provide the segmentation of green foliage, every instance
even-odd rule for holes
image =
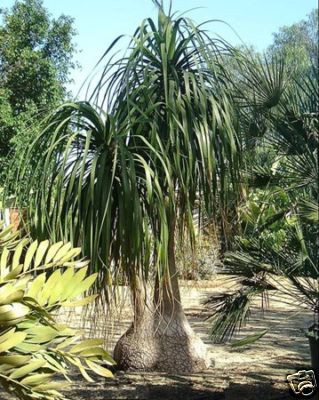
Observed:
[[[30,142],[38,130],[39,126],[38,118],[41,118],[37,109],[36,106],[30,103],[26,111],[19,113],[15,115],[14,110],[9,101],[9,91],[0,87],[0,162],[1,166],[0,171],[0,184],[3,188],[5,185],[5,181],[8,177],[10,163],[12,162],[12,158],[18,159],[20,154],[28,143]]]
[[[278,187],[269,187],[265,189],[255,189],[250,191],[245,198],[245,202],[239,207],[238,216],[241,223],[241,229],[240,234],[235,237],[235,240],[242,249],[249,241],[248,237],[258,237],[258,242],[261,248],[265,248],[274,247],[279,251],[287,244],[286,239],[286,230],[291,222],[291,202],[287,193]]]
[[[276,243],[268,242],[257,237],[246,236],[241,246],[237,246],[236,251],[226,253],[224,273],[236,276],[240,289],[218,297],[212,296],[209,300],[207,306],[212,310],[210,319],[212,323],[211,334],[214,341],[220,341],[231,337],[235,331],[241,327],[249,317],[251,308],[257,296],[262,296],[262,307],[266,306],[270,291],[276,290],[283,295],[288,302],[313,312],[315,323],[318,312],[319,292],[317,280],[319,275],[317,263],[318,256],[317,245],[318,230],[317,226],[318,221],[313,224],[309,224],[295,214],[296,223],[285,229],[285,237],[280,246]]]
[[[136,31],[126,55],[118,58],[108,56],[116,41],[106,53],[107,65],[98,85],[93,91],[89,102],[68,103],[60,107],[48,120],[43,131],[26,154],[20,169],[19,179],[27,183],[23,189],[31,193],[31,212],[37,234],[48,234],[57,239],[62,237],[82,245],[85,253],[92,259],[92,267],[100,272],[100,286],[104,286],[122,267],[133,286],[136,275],[142,275],[145,280],[154,272],[161,276],[166,275],[171,238],[170,226],[177,227],[181,237],[186,231],[194,245],[194,230],[192,212],[199,197],[204,199],[206,212],[211,213],[217,201],[217,191],[224,195],[226,186],[236,191],[239,154],[235,126],[236,120],[223,78],[224,73],[220,59],[221,54],[231,55],[227,45],[209,38],[206,33],[187,19],[167,14],[160,8],[157,22],[147,18]],[[25,173],[31,159],[37,159],[37,165],[31,176]],[[34,179],[34,171],[40,174],[40,179]]]
[[[74,49],[72,41],[75,32],[72,26],[73,21],[70,17],[62,16],[57,19],[52,19],[40,0],[16,1],[11,10],[2,10],[3,23],[0,29],[0,54],[1,86],[9,91],[9,101],[15,112],[24,111],[28,106],[30,100],[40,109],[50,106],[63,98],[65,89],[64,85],[68,80],[68,70],[74,66],[72,60]]]
[[[222,340],[231,336],[247,319],[252,302],[256,295],[262,295],[266,301],[270,290],[277,290],[293,302],[313,312],[316,321],[318,311],[319,299],[318,241],[318,115],[317,108],[318,86],[313,74],[309,70],[307,75],[293,79],[284,88],[277,102],[271,107],[261,107],[259,100],[249,103],[249,96],[245,96],[244,100],[251,109],[256,109],[263,114],[266,129],[257,149],[251,151],[246,159],[247,191],[250,190],[240,211],[243,229],[231,252],[227,253],[225,259],[225,272],[237,276],[241,287],[236,292],[210,299],[208,306],[212,308],[212,337],[216,340]],[[262,74],[261,82],[267,82],[272,85],[274,81],[264,69],[256,68],[255,76]],[[267,156],[259,166],[251,163],[262,159],[258,155],[270,149]],[[260,89],[264,92],[264,86]]]
[[[307,20],[302,20],[290,26],[285,26],[280,28],[279,32],[273,34],[274,38],[273,44],[268,49],[269,53],[280,55],[285,57],[286,61],[294,72],[295,77],[299,78],[304,74],[309,74],[311,71],[312,65],[318,65],[318,9],[313,9],[311,13],[307,16]]]
[[[264,336],[268,331],[269,330],[264,330],[257,334],[246,336],[245,338],[238,340],[232,342],[232,347],[239,347],[249,345],[255,342]]]
[[[43,6],[41,0],[16,1],[11,9],[1,9],[2,22],[0,26],[0,158],[1,165],[0,182],[3,186],[5,171],[9,160],[14,157],[13,150],[17,155],[38,131],[39,122],[45,114],[65,98],[69,71],[76,66],[72,60],[75,50],[72,40],[75,32],[72,26],[73,20],[69,17],[63,15],[54,20]]]
[[[70,367],[77,367],[87,381],[93,381],[87,372],[91,371],[105,377],[111,377],[112,373],[100,364],[115,364],[107,352],[101,347],[103,340],[94,339],[78,341],[81,337],[82,333],[56,322],[55,316],[62,307],[74,307],[87,304],[93,300],[95,296],[83,297],[84,293],[90,288],[97,275],[86,277],[87,266],[88,262],[77,258],[81,251],[79,248],[72,248],[70,244],[61,242],[52,244],[47,241],[31,241],[27,238],[20,238],[19,232],[13,233],[11,227],[3,228],[1,223],[0,230],[0,384],[10,393],[22,400],[41,399],[49,400],[66,399],[59,391],[62,381],[54,381],[54,375],[64,376],[63,388],[67,386],[70,380],[68,376]]]

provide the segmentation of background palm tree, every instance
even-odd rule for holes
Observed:
[[[233,251],[226,254],[224,272],[236,276],[241,288],[235,292],[209,298],[207,304],[212,310],[212,336],[217,342],[228,338],[249,318],[252,302],[258,295],[267,296],[272,289],[280,292],[287,301],[313,312],[313,327],[306,326],[305,331],[318,338],[319,271],[318,266],[318,126],[318,111],[317,107],[318,87],[315,78],[316,72],[309,71],[308,75],[296,78],[284,68],[281,78],[276,81],[273,71],[280,71],[274,60],[264,62],[249,77],[247,91],[249,97],[241,98],[247,106],[258,110],[263,119],[264,129],[257,141],[258,150],[253,153],[255,165],[247,164],[247,169],[249,188],[253,191],[255,208],[245,203],[245,218],[242,218],[243,230],[238,236],[234,244]],[[277,100],[269,107],[269,102],[254,101],[261,97],[259,93],[270,93],[269,99],[274,97],[271,88],[277,86],[275,92],[279,94]],[[268,151],[265,158],[258,157],[261,151]],[[256,160],[263,160],[262,164],[256,166]],[[318,370],[318,358],[316,354],[316,367]]]
[[[188,235],[194,248],[193,212],[199,198],[205,204],[198,212],[212,214],[216,209],[216,198],[222,198],[228,187],[237,193],[239,164],[239,145],[236,133],[236,118],[229,95],[228,78],[223,66],[224,59],[232,55],[232,49],[220,40],[213,40],[189,19],[164,13],[163,7],[159,5],[158,24],[147,18],[136,31],[125,56],[118,58],[110,57],[97,86],[92,92],[90,103],[84,102],[65,104],[48,120],[42,133],[24,156],[19,172],[19,179],[27,183],[23,190],[32,191],[30,213],[33,228],[39,236],[48,234],[55,239],[64,238],[82,246],[84,251],[91,259],[92,270],[99,272],[98,286],[104,289],[104,300],[108,300],[114,280],[120,271],[124,272],[131,288],[134,310],[134,323],[116,346],[115,357],[121,367],[189,372],[205,368],[207,363],[204,345],[195,335],[189,325],[182,310],[175,259],[175,241]],[[37,183],[28,174],[28,164],[35,156],[37,160]],[[149,295],[146,282],[155,282],[153,299]]]

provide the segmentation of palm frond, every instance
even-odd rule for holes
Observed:
[[[251,311],[252,301],[256,295],[260,294],[260,289],[253,287],[248,287],[230,294],[221,294],[212,296],[204,303],[208,310],[211,310],[211,314],[208,319],[211,323],[211,332],[210,336],[213,341],[218,343],[231,338],[237,330],[238,330],[248,321]]]
[[[69,383],[70,367],[76,366],[86,380],[93,382],[88,371],[106,377],[112,377],[111,371],[104,367],[105,364],[113,365],[114,361],[102,347],[103,341],[98,339],[83,340],[79,343],[83,333],[57,323],[55,315],[63,307],[74,307],[86,305],[93,301],[96,296],[85,296],[85,293],[92,285],[97,275],[86,276],[88,262],[78,257],[82,249],[72,247],[70,243],[59,242],[52,244],[47,241],[32,241],[28,238],[19,238],[19,232],[14,233],[11,226],[4,230],[0,221],[0,383],[6,391],[22,400],[41,399],[49,400],[67,399],[59,390],[62,382],[55,381],[55,376],[60,375],[65,381],[63,385],[65,388]]]

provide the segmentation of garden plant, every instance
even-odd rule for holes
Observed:
[[[56,321],[62,307],[70,308],[87,304],[97,295],[83,296],[95,281],[96,275],[86,276],[88,261],[78,257],[82,249],[72,247],[70,243],[57,242],[53,244],[48,241],[32,241],[26,237],[21,237],[20,232],[13,232],[12,225],[4,228],[1,222],[0,229],[0,383],[7,392],[22,400],[40,399],[47,400],[67,399],[64,394],[60,393],[61,383],[64,390],[72,383],[69,377],[71,368],[77,368],[87,381],[92,382],[91,373],[110,378],[112,374],[105,365],[113,365],[114,361],[103,348],[103,339],[81,339],[84,334]],[[55,380],[58,375],[64,380]]]
[[[236,117],[228,91],[227,76],[221,60],[232,56],[232,49],[221,41],[212,39],[189,19],[168,14],[159,5],[158,22],[148,19],[137,28],[125,56],[116,59],[109,56],[112,46],[105,55],[107,64],[100,81],[88,101],[64,104],[48,119],[42,132],[23,157],[18,175],[20,181],[28,182],[23,189],[30,193],[30,217],[33,224],[33,234],[37,237],[48,236],[55,240],[68,240],[81,246],[92,262],[90,271],[99,273],[96,286],[105,293],[106,302],[112,291],[112,283],[120,271],[124,271],[131,290],[134,310],[134,323],[116,346],[114,357],[122,368],[191,372],[208,367],[205,345],[194,333],[185,317],[181,304],[175,257],[175,241],[188,235],[194,247],[193,213],[199,198],[204,200],[204,207],[199,208],[199,213],[212,214],[227,185],[236,193],[239,167],[239,144],[236,134]],[[30,177],[28,166],[36,154],[37,166]],[[148,294],[148,282],[153,287],[153,295]]]
[[[0,234],[0,381],[7,391],[13,392],[22,399],[64,399],[53,376],[58,373],[68,380],[70,367],[77,367],[87,380],[91,381],[90,370],[107,378],[113,375],[104,365],[113,365],[114,361],[102,347],[103,340],[83,340],[80,333],[58,323],[56,317],[63,307],[84,306],[90,302],[103,312],[114,300],[119,282],[128,286],[133,314],[131,325],[116,343],[113,357],[118,369],[165,372],[179,374],[200,372],[208,368],[210,362],[205,344],[193,330],[184,312],[181,298],[179,265],[187,258],[193,261],[199,239],[206,227],[205,248],[214,247],[214,271],[229,275],[237,283],[236,290],[212,296],[205,302],[210,314],[211,338],[216,342],[227,340],[246,323],[258,297],[264,307],[272,293],[281,293],[284,300],[312,312],[313,321],[304,328],[313,352],[313,367],[318,373],[319,287],[318,252],[318,65],[313,57],[316,47],[312,41],[312,31],[297,25],[278,34],[272,47],[262,56],[246,46],[234,47],[219,37],[213,38],[206,29],[210,24],[197,25],[189,18],[164,7],[164,1],[153,0],[158,12],[157,20],[147,18],[136,28],[124,52],[118,50],[123,37],[115,39],[95,66],[103,72],[89,83],[85,99],[63,102],[43,119],[38,118],[36,128],[12,163],[3,187],[3,198],[14,194],[17,207],[24,210],[26,237],[8,227]],[[249,344],[268,333],[264,330],[236,343]],[[299,43],[298,62],[294,59],[293,31]],[[210,276],[213,269],[205,266],[205,276]],[[67,61],[68,67],[74,51],[72,46]],[[68,20],[69,43],[73,32]],[[192,272],[186,269],[186,275],[193,277]],[[311,13],[312,27],[316,17]]]

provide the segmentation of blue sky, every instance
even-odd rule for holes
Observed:
[[[156,17],[156,8],[150,0],[43,0],[44,6],[55,16],[66,14],[74,18],[74,25],[78,33],[75,39],[80,52],[76,57],[82,67],[81,71],[74,71],[72,77],[75,82],[71,85],[71,89],[76,92],[99,58],[114,38],[121,34],[131,35],[144,17]],[[310,11],[317,6],[317,0],[173,0],[173,10],[184,11],[198,7],[202,7],[191,11],[188,15],[198,23],[210,19],[219,19],[228,22],[246,44],[252,44],[259,50],[265,49],[272,41],[272,33],[278,31],[279,27],[291,24],[305,18]],[[220,35],[233,44],[239,43],[240,39],[224,24],[215,22],[210,25],[210,31]],[[0,0],[0,7],[10,7],[15,2],[12,0]]]

